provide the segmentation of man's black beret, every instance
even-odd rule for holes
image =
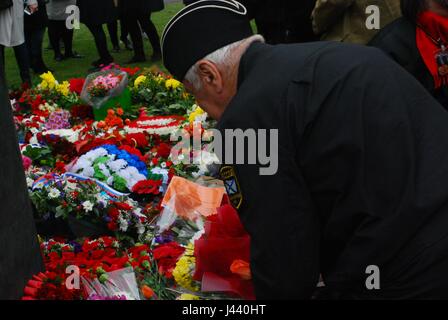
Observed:
[[[247,10],[241,3],[231,0],[202,0],[194,3],[184,8],[171,19],[165,28],[161,41],[164,65],[175,78],[182,81],[188,71],[195,63],[209,54],[232,43],[242,40],[251,36],[253,33],[247,14]]]

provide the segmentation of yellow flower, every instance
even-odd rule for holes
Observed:
[[[193,280],[193,275],[196,261],[194,255],[194,244],[190,244],[186,249],[185,253],[177,263],[176,267],[173,271],[173,276],[177,284],[182,287],[191,291],[196,292],[200,290],[198,283]]]
[[[58,84],[56,87],[56,91],[62,95],[64,96],[68,96],[70,93],[70,83],[68,81],[64,81],[62,84]]]
[[[134,82],[134,86],[137,88],[144,82],[147,80],[147,77],[143,75],[142,75],[138,77],[137,77],[135,81]]]
[[[200,298],[194,295],[190,294],[182,294],[178,299],[178,300],[185,301],[189,301],[200,300]]]
[[[165,84],[166,88],[169,89],[176,89],[181,86],[181,82],[177,81],[179,80],[172,79],[168,79]]]
[[[57,84],[57,82],[53,74],[49,71],[50,72],[44,73],[39,77],[42,79],[41,86],[44,89],[54,89]]]
[[[202,110],[198,105],[195,110],[190,114],[189,118],[189,122],[191,123],[195,122],[196,118],[206,113],[204,112],[206,111]]]

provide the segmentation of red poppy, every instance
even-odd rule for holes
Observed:
[[[157,156],[163,158],[167,158],[169,157],[171,152],[171,148],[168,144],[164,143],[162,143],[158,145],[157,150]]]
[[[139,182],[133,187],[132,192],[134,193],[143,195],[144,194],[148,195],[149,194],[158,195],[160,192],[160,188],[162,184],[162,180],[144,180]]]

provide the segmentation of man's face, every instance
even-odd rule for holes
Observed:
[[[219,120],[219,116],[216,111],[220,109],[220,106],[216,102],[219,95],[213,90],[206,85],[201,87],[201,89],[197,90],[187,81],[184,81],[183,83],[188,93],[192,94],[196,100],[198,105],[214,119]]]
[[[197,89],[188,81],[184,80],[183,83],[187,91],[195,97],[200,107],[209,114],[209,116],[216,120],[219,120],[227,106],[235,94],[233,81],[213,63],[207,60],[202,60],[198,62],[198,76],[201,84],[199,89]]]

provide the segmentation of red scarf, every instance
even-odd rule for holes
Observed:
[[[436,89],[440,88],[443,84],[447,84],[448,78],[447,76],[444,77],[439,74],[439,67],[436,60],[436,54],[442,50],[434,41],[435,40],[441,39],[443,44],[448,47],[448,18],[436,14],[430,11],[424,11],[419,16],[417,22],[418,26],[416,34],[417,46],[424,61],[427,67],[430,71],[434,79]]]

